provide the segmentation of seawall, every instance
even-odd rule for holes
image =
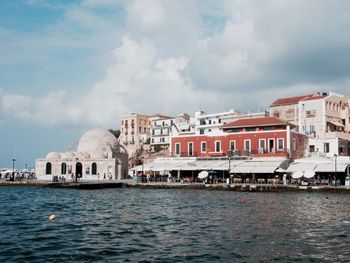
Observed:
[[[340,186],[309,186],[287,185],[255,184],[212,184],[190,183],[162,183],[158,182],[154,183],[135,183],[129,180],[124,181],[98,182],[80,182],[76,183],[72,182],[62,182],[56,183],[45,181],[39,181],[32,180],[28,181],[0,181],[0,186],[31,186],[44,187],[57,188],[80,189],[88,189],[93,190],[93,189],[116,188],[126,188],[149,189],[190,189],[230,191],[249,192],[323,192],[346,193],[350,193],[350,187]]]

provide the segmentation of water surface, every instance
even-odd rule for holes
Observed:
[[[35,187],[0,187],[0,262],[272,262],[350,262],[350,196],[346,194],[304,193],[248,193],[217,191],[193,190],[111,189],[91,190],[54,189]],[[48,218],[51,213],[56,213],[58,219],[49,223]]]

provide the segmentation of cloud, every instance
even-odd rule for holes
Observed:
[[[216,98],[209,92],[202,92],[194,89],[190,79],[185,73],[189,62],[185,57],[175,58],[159,58],[152,41],[144,40],[139,43],[126,36],[122,40],[122,45],[113,51],[114,62],[107,70],[104,80],[98,83],[85,93],[70,97],[65,91],[52,92],[43,97],[36,99],[26,96],[16,94],[3,96],[2,107],[7,115],[26,121],[33,121],[46,126],[76,125],[115,126],[119,121],[120,116],[134,112],[148,113],[165,112],[177,113],[184,109],[195,110],[193,98],[198,98],[198,102],[208,103]]]
[[[84,70],[78,76],[91,84],[79,89],[72,86],[56,88],[55,92],[43,93],[38,97],[3,90],[2,105],[4,114],[23,120],[30,120],[45,125],[58,126],[63,125],[118,126],[120,116],[134,112],[150,114],[158,112],[174,114],[184,111],[193,114],[200,106],[209,112],[223,111],[232,108],[248,111],[266,108],[275,98],[329,90],[348,94],[350,74],[347,70],[350,65],[350,35],[345,33],[350,23],[350,11],[348,1],[338,1],[336,5],[327,1],[286,1],[282,0],[254,1],[146,1],[102,1],[88,0],[65,7],[60,22],[45,26],[44,35],[14,32],[0,28],[0,37],[5,40],[0,46],[0,52],[4,55],[1,63],[5,66],[21,63],[51,65],[64,56],[68,69],[73,60],[68,55],[84,50],[81,60],[89,62],[90,66],[104,72],[93,79]],[[12,44],[17,51],[13,54],[5,51],[11,49]],[[48,77],[48,87],[52,77]]]

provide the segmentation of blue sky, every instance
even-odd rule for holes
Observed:
[[[317,91],[331,91],[349,95],[350,37],[347,30],[350,26],[350,2],[345,0],[315,0],[303,1],[271,0],[261,1],[221,0],[185,0],[173,1],[151,0],[64,0],[1,0],[0,12],[0,167],[11,167],[11,160],[16,150],[17,167],[34,166],[36,158],[43,157],[51,150],[64,151],[69,143],[76,141],[84,131],[94,127],[119,128],[121,116],[134,112],[151,114],[160,112],[170,115],[186,112],[193,115],[200,107],[208,112],[219,112],[234,108],[243,111],[265,110],[275,98],[305,94]]]

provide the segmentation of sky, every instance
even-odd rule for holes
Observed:
[[[35,159],[43,157],[50,151],[63,151],[89,129],[97,127],[119,129],[121,117],[134,112],[148,114],[161,113],[174,116],[184,111],[192,115],[199,110],[212,113],[236,109],[242,111],[264,111],[276,98],[330,91],[350,96],[350,2],[346,0],[219,0],[128,0],[0,0],[0,167],[12,167],[12,158],[16,158],[16,168],[35,167]]]

